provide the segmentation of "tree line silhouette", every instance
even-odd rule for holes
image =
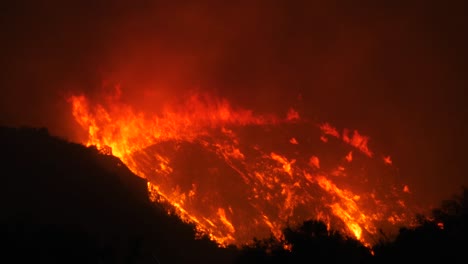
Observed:
[[[384,237],[371,249],[365,247],[359,241],[327,228],[324,222],[309,220],[298,226],[291,226],[283,229],[284,241],[279,241],[275,238],[257,239],[249,246],[220,248],[206,237],[195,239],[196,233],[195,226],[182,222],[175,214],[168,214],[169,205],[152,203],[148,200],[146,182],[132,174],[118,158],[108,155],[102,155],[96,148],[83,146],[49,135],[46,128],[24,128],[0,127],[1,173],[0,210],[0,261],[4,263],[159,263],[375,263],[391,263],[413,260],[420,262],[438,260],[445,263],[463,263],[467,262],[468,236],[467,232],[468,202],[468,188],[463,188],[461,194],[443,202],[429,217],[419,216],[419,224],[415,227],[402,227],[395,239],[391,240]]]

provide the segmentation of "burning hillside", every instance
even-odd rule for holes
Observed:
[[[90,134],[86,145],[95,145],[103,151],[119,157],[134,173],[147,180],[151,199],[167,201],[172,204],[182,219],[195,223],[200,233],[207,234],[222,245],[248,243],[254,237],[264,237],[272,233],[280,239],[282,229],[288,224],[296,224],[308,219],[320,219],[330,226],[352,236],[366,244],[371,244],[379,228],[408,222],[405,198],[409,191],[408,186],[397,182],[390,157],[371,151],[368,145],[369,138],[356,131],[338,129],[327,123],[312,123],[291,108],[283,117],[258,115],[251,111],[231,107],[228,102],[205,95],[194,94],[188,97],[182,104],[167,106],[158,114],[136,112],[130,105],[125,105],[116,97],[103,99],[101,103],[92,103],[83,95],[71,96],[70,101],[76,121]]]

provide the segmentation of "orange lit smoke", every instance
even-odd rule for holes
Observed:
[[[375,159],[369,148],[369,138],[354,130],[339,130],[328,123],[314,124],[304,120],[295,109],[289,109],[283,117],[255,115],[253,111],[233,108],[226,100],[221,100],[205,95],[194,94],[181,103],[164,106],[162,113],[136,112],[132,106],[121,103],[117,97],[94,104],[84,95],[77,95],[69,98],[75,120],[88,134],[87,145],[95,145],[100,149],[111,149],[113,155],[117,156],[137,175],[147,180],[150,198],[155,201],[170,202],[183,220],[195,223],[199,232],[207,235],[222,245],[249,243],[254,237],[261,238],[272,234],[281,239],[281,230],[288,224],[298,224],[307,219],[323,220],[330,227],[361,240],[364,244],[369,245],[380,226],[400,224],[407,220],[404,199],[409,193],[407,185],[395,186],[390,157]]]

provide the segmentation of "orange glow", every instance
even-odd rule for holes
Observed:
[[[251,110],[233,108],[227,101],[205,95],[193,94],[184,101],[163,105],[160,111],[137,111],[130,105],[120,102],[119,94],[95,104],[83,95],[76,95],[69,98],[75,120],[89,135],[83,144],[94,145],[104,152],[119,157],[132,172],[148,181],[149,199],[154,202],[163,201],[170,203],[177,214],[185,221],[194,223],[199,233],[206,234],[221,245],[249,243],[255,237],[267,237],[271,232],[279,239],[286,224],[300,223],[307,219],[320,219],[330,228],[336,229],[369,245],[381,224],[397,225],[409,220],[405,217],[406,205],[398,191],[409,192],[408,186],[395,187],[373,181],[389,164],[381,159],[375,159],[368,147],[369,138],[360,134],[355,129],[352,134],[346,129],[340,134],[336,128],[327,123],[319,125],[313,124],[300,117],[296,110],[290,109],[285,119],[271,115],[257,115]],[[366,163],[376,163],[377,172],[364,170]],[[341,141],[339,153],[332,148],[323,147],[325,142],[329,146]],[[317,126],[322,134],[314,139],[306,136],[317,132]],[[296,138],[305,138],[300,143]],[[343,160],[343,153],[348,153]]]

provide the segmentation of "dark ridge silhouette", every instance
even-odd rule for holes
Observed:
[[[428,262],[439,261],[445,263],[467,263],[468,237],[468,189],[463,186],[461,194],[456,196],[452,199],[441,202],[440,208],[433,209],[431,217],[419,216],[418,219],[419,223],[416,227],[412,228],[403,227],[394,241],[388,241],[384,240],[375,246],[375,261],[379,263],[393,263],[401,261],[404,259],[414,259],[420,262]]]
[[[195,226],[183,222],[175,215],[167,213],[172,209],[166,204],[156,204],[149,201],[145,181],[135,175],[116,157],[102,154],[95,147],[88,147],[51,136],[45,128],[22,128],[0,127],[0,165],[2,170],[0,189],[0,262],[6,263],[237,263],[398,263],[410,260],[421,262],[466,263],[468,244],[468,188],[463,188],[462,193],[450,200],[443,201],[440,208],[434,209],[430,217],[420,216],[417,227],[402,227],[395,240],[389,240],[383,233],[381,240],[373,249],[374,255],[358,241],[332,230],[328,230],[323,222],[309,220],[298,226],[283,229],[284,241],[279,241],[272,237],[265,239],[254,239],[253,244],[239,248],[234,247],[220,248],[206,237],[196,239]]]
[[[337,231],[327,230],[327,226],[322,221],[309,220],[296,227],[288,227],[283,230],[284,237],[284,241],[279,241],[273,238],[261,240],[256,240],[253,245],[244,247],[241,255],[237,258],[237,263],[308,263],[313,261],[315,263],[365,263],[370,262],[371,255],[370,250],[366,248],[357,240],[342,235]]]
[[[0,244],[1,252],[0,259],[9,259],[5,263],[181,263],[226,263],[231,258],[228,249],[221,249],[214,243],[206,239],[195,240],[194,226],[184,223],[176,216],[167,214],[166,206],[151,203],[148,199],[145,181],[132,174],[118,158],[100,154],[96,148],[89,148],[48,135],[48,129],[0,127],[1,166],[2,172],[0,188]]]

